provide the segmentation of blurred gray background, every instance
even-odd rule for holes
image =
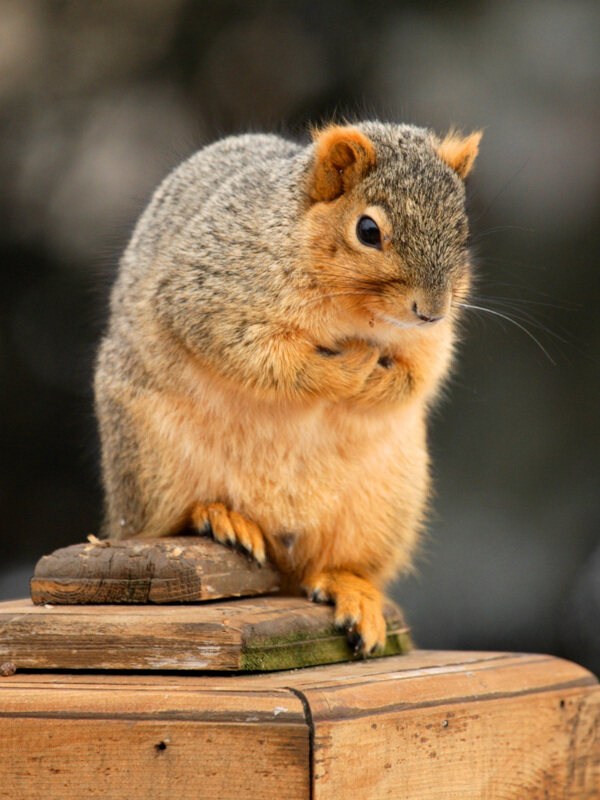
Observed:
[[[415,575],[394,585],[394,595],[404,606],[421,647],[546,651],[572,658],[600,673],[600,524],[598,436],[599,372],[600,4],[592,0],[386,3],[382,2],[253,2],[168,0],[0,0],[0,275],[0,385],[1,521],[0,599],[25,595],[34,563],[42,554],[98,531],[101,504],[91,386],[94,351],[104,323],[107,293],[121,251],[154,186],[172,166],[214,137],[247,130],[274,130],[305,137],[308,124],[346,115],[417,123],[444,132],[451,126],[485,129],[480,157],[469,183],[469,201],[478,276],[472,302],[510,317],[532,335],[491,313],[471,313],[454,379],[431,423],[437,494],[428,536]]]

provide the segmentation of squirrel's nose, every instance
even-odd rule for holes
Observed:
[[[434,323],[444,318],[444,314],[433,315],[429,313],[425,314],[419,308],[416,301],[412,304],[412,310],[415,315],[422,321],[428,323]]]

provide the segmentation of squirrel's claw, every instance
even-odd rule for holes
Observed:
[[[266,560],[266,554],[264,537],[258,525],[236,512],[228,510],[223,503],[198,503],[194,508],[191,515],[191,523],[200,534],[210,531],[216,540],[224,544],[233,545],[238,545],[251,555],[261,566]]]
[[[356,652],[365,656],[374,654],[377,650],[385,646],[386,638],[386,624],[383,615],[383,599],[381,594],[369,581],[345,570],[331,570],[311,577],[304,581],[303,588],[311,600],[318,602],[333,602],[335,606],[334,624],[336,628],[346,629],[349,646]]]

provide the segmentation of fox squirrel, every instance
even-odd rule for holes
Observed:
[[[96,409],[100,427],[106,506],[104,535],[114,538],[169,535],[189,526],[212,533],[218,541],[241,545],[261,563],[267,552],[297,590],[303,589],[312,600],[335,603],[335,623],[346,628],[357,653],[370,654],[385,643],[382,591],[387,580],[409,565],[421,528],[429,490],[426,415],[451,362],[459,300],[468,292],[470,271],[463,183],[477,154],[481,134],[437,136],[424,128],[374,122],[329,126],[313,132],[313,141],[305,147],[274,135],[242,135],[222,139],[193,155],[164,180],[139,220],[122,260],[111,298],[111,320],[99,351],[95,380]]]

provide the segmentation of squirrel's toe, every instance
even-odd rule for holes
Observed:
[[[241,547],[253,556],[260,564],[264,563],[266,559],[265,544],[263,535],[259,527],[253,522],[244,518],[241,514],[232,511],[228,514],[238,541]]]
[[[386,641],[386,625],[383,613],[383,599],[381,593],[367,580],[344,570],[331,570],[312,576],[303,582],[303,588],[311,600],[319,602],[333,602],[335,606],[334,623],[336,628],[346,630],[349,645],[357,653],[364,655],[372,655],[378,650],[384,648]]]
[[[234,511],[230,511],[223,503],[198,503],[192,511],[191,520],[193,525],[199,533],[211,532],[215,539],[223,544],[238,545],[251,555],[262,565],[266,560],[266,551],[264,537],[258,525]]]
[[[354,591],[340,594],[336,600],[336,608],[335,623],[337,627],[346,628],[349,645],[357,652],[366,655],[373,654],[379,649],[385,647],[386,637],[386,624],[384,619],[380,597],[358,591]]]

